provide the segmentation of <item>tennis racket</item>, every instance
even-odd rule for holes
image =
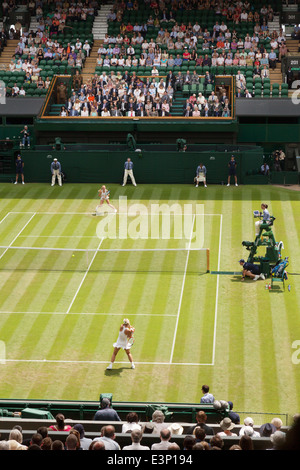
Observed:
[[[134,333],[135,329],[132,327],[130,331],[131,333],[130,337],[128,339],[128,343],[131,347],[134,344],[135,340]]]
[[[134,336],[132,335],[128,340],[128,344],[131,346],[134,344],[135,340]]]

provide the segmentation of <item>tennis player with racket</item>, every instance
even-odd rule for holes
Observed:
[[[120,349],[123,349],[126,353],[131,364],[131,368],[135,370],[135,364],[134,366],[132,355],[130,350],[134,342],[134,333],[135,329],[130,323],[128,319],[123,319],[123,323],[120,327],[119,333],[117,341],[113,345],[114,349],[110,363],[106,370],[111,370],[114,362],[118,353]]]
[[[99,204],[96,208],[96,214],[97,214],[104,203],[105,202],[107,203],[109,207],[110,207],[115,211],[113,212],[117,212],[117,209],[110,203],[109,199],[110,195],[110,191],[107,189],[105,185],[103,185],[98,191],[98,195],[100,199],[100,203]]]

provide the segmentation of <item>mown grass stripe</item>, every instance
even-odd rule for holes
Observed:
[[[100,390],[111,390],[116,399],[133,400],[138,395],[138,399],[168,401],[200,401],[202,383],[208,383],[217,398],[232,399],[236,409],[250,409],[294,412],[298,401],[297,376],[298,366],[287,362],[291,352],[290,341],[298,335],[297,313],[299,302],[297,275],[292,278],[292,291],[281,296],[264,291],[264,282],[243,285],[229,276],[220,276],[218,322],[215,365],[210,367],[139,365],[134,372],[130,370],[123,353],[119,358],[126,363],[117,365],[113,375],[107,376],[104,364],[22,363],[7,363],[2,369],[0,389],[1,396],[39,398],[39,393],[48,398],[98,399]],[[252,240],[254,235],[254,222],[252,211],[265,201],[270,203],[271,211],[277,217],[274,227],[276,238],[284,240],[286,252],[292,253],[291,269],[297,271],[299,218],[297,220],[297,202],[300,196],[284,189],[268,187],[209,187],[198,192],[192,185],[182,185],[179,190],[171,185],[155,186],[121,187],[117,185],[110,185],[114,199],[119,194],[128,194],[129,203],[141,202],[150,207],[151,198],[161,198],[165,201],[204,202],[206,213],[223,213],[223,232],[221,270],[238,271],[238,258],[248,256],[241,244],[242,239]],[[49,323],[36,320],[37,316],[8,315],[0,314],[1,332],[7,326],[6,336],[9,340],[9,354],[21,354],[20,344],[24,341],[27,349],[31,343],[24,336],[33,339],[35,329],[38,339],[33,345],[32,357],[38,356],[44,349],[56,355],[84,358],[85,354],[95,360],[102,358],[109,360],[120,322],[121,316],[75,316],[78,320],[61,351],[52,348],[60,342],[54,339],[58,333],[63,334],[68,326],[63,315],[53,317]],[[94,207],[94,193],[98,186],[83,185],[77,188],[78,193],[68,190],[67,185],[60,189],[37,184],[31,193],[28,186],[9,189],[14,199],[6,206],[13,210],[50,210],[88,212],[90,206]],[[7,287],[14,289],[15,283],[23,303],[18,305],[35,311],[40,309],[62,311],[74,284],[78,285],[78,279],[73,272],[50,272],[48,278],[42,275],[40,288],[37,280],[23,284],[16,278],[7,283],[7,273],[2,271],[0,275]],[[133,321],[139,334],[133,350],[136,361],[148,359],[159,362],[168,352],[168,337],[173,335],[174,318],[133,317]],[[110,301],[110,295],[118,296],[118,289],[104,287],[106,279],[90,272],[75,310],[105,312],[101,307]],[[99,220],[88,216],[74,216],[74,222],[62,213],[59,224],[55,217],[44,233],[56,233],[56,227],[60,225],[59,232],[67,235],[80,232],[88,235]],[[193,349],[189,345],[197,335],[188,337],[190,328],[176,347],[175,354],[180,356],[181,349],[188,359],[188,347],[192,356],[199,347],[205,352],[205,342],[209,336],[209,325],[204,315],[203,320],[207,330],[201,329],[201,337]],[[197,285],[192,279],[186,292],[192,294],[184,300],[183,316],[194,322],[198,320],[195,308],[198,296],[193,292]],[[147,285],[155,290],[155,301],[149,297],[146,302],[154,313],[159,305],[159,290],[151,278]],[[216,242],[218,236],[217,217],[214,217],[206,234]],[[205,311],[210,307],[211,279],[205,286]],[[136,312],[142,308],[145,284],[141,285],[141,297],[132,303]],[[11,312],[17,301],[11,296],[5,303],[5,309]],[[35,294],[28,303],[22,289],[29,291],[30,286]],[[118,246],[143,246],[142,242],[129,243],[125,241]],[[65,378],[58,388],[56,378],[58,373]],[[263,365],[264,352],[268,347],[271,352]],[[212,266],[218,262],[215,253],[211,253]],[[106,246],[115,246],[120,242],[108,241]],[[167,299],[171,292],[163,292],[162,299]],[[82,240],[80,246],[91,243],[87,240]],[[246,353],[251,345],[253,355]],[[269,360],[275,363],[267,370]],[[42,335],[37,331],[45,325]],[[285,401],[287,389],[291,395]],[[162,308],[166,311],[166,303],[162,302]],[[127,383],[127,387],[120,387],[120,383]],[[49,284],[49,295],[44,294]],[[15,216],[19,221],[23,214]],[[152,246],[150,240],[144,246]],[[271,311],[265,316],[264,309]],[[46,214],[41,227],[46,221]],[[1,292],[6,294],[4,287]]]

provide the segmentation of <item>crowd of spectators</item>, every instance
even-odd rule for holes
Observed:
[[[166,77],[152,77],[139,78],[134,71],[131,75],[128,71],[115,73],[111,71],[108,75],[104,70],[99,77],[96,73],[93,78],[84,83],[81,75],[78,71],[73,78],[73,92],[61,110],[61,116],[99,116],[103,117],[116,116],[137,116],[142,117],[169,116],[173,102],[175,91],[181,89],[189,76],[179,74],[177,77],[170,71]],[[231,106],[227,91],[224,87],[220,87],[216,93],[213,89],[206,98],[203,93],[194,94],[186,100],[182,114],[186,117],[212,116],[229,117],[231,113]],[[199,77],[195,74],[188,79],[192,83],[199,83]],[[210,75],[206,74],[206,83],[211,81]]]
[[[107,17],[108,24],[117,26],[116,34],[107,34],[99,48],[95,68],[100,79],[82,84],[77,98],[75,109],[66,102],[61,115],[84,116],[172,116],[171,110],[175,92],[185,85],[198,84],[204,72],[208,72],[213,85],[215,74],[236,75],[237,96],[251,98],[253,90],[246,81],[245,70],[250,70],[253,83],[257,78],[267,81],[270,77],[270,71],[287,53],[286,39],[283,30],[270,32],[267,23],[273,20],[274,14],[272,6],[263,4],[256,10],[251,1],[190,0],[169,2],[164,0],[116,0]],[[26,70],[26,83],[34,83],[40,88],[49,86],[49,77],[40,78],[41,64],[53,63],[57,66],[64,64],[70,70],[82,69],[85,59],[89,55],[91,46],[88,40],[79,39],[66,45],[63,41],[65,28],[69,28],[70,21],[86,21],[86,17],[96,15],[97,2],[56,3],[56,8],[45,15],[42,0],[30,3],[39,23],[37,32],[22,33],[15,53],[15,59],[10,65],[10,71]],[[181,113],[186,117],[212,116],[228,118],[231,114],[230,97],[205,92],[191,93],[189,105]],[[212,25],[202,24],[198,20],[182,22],[176,20],[178,12],[191,12],[212,11],[214,20]],[[145,8],[149,9],[149,15],[132,24],[127,16],[133,12],[142,13]],[[12,92],[13,96],[27,93],[17,85]],[[172,81],[168,81],[168,73],[171,69]],[[112,81],[110,71],[114,72]]]
[[[39,427],[30,437],[24,437],[21,425],[16,425],[11,429],[8,439],[0,440],[0,450],[100,450],[115,451],[126,450],[130,451],[149,450],[155,451],[176,450],[188,451],[193,450],[224,450],[226,437],[236,437],[236,442],[230,445],[226,450],[254,450],[257,439],[262,438],[269,438],[267,449],[278,450],[299,450],[299,436],[300,420],[299,415],[295,415],[293,423],[291,427],[284,429],[281,419],[276,417],[260,426],[255,426],[254,420],[250,417],[246,417],[243,422],[237,426],[235,421],[228,416],[221,420],[218,428],[213,428],[207,424],[207,414],[203,411],[199,411],[196,416],[196,422],[189,429],[185,430],[181,423],[174,423],[166,422],[164,413],[160,410],[154,411],[150,422],[140,422],[138,416],[135,412],[129,412],[125,420],[122,424],[122,434],[130,434],[132,444],[126,445],[120,445],[115,426],[112,422],[120,419],[114,409],[110,408],[111,414],[106,412],[106,424],[102,426],[98,435],[87,436],[83,423],[70,424],[60,412],[56,417],[56,423],[48,427],[44,425]],[[153,443],[149,445],[143,445],[143,436],[153,435]],[[55,437],[55,432],[66,433],[66,438]],[[180,446],[176,440],[176,436],[182,436]]]
[[[90,18],[94,18],[96,14],[97,16],[98,4],[97,0],[88,0],[75,2],[63,1],[46,2],[42,0],[29,0],[27,7],[30,15],[35,17],[38,23],[37,30],[44,32],[48,35],[53,36],[62,36],[66,29],[73,28],[69,25],[73,22],[85,22]],[[17,39],[20,37],[22,29],[22,24],[17,20],[15,25],[10,29],[9,33],[11,39]],[[3,14],[5,17],[11,10],[16,8],[14,1],[7,3],[5,0],[2,4]]]
[[[183,89],[183,85],[198,85],[205,69],[204,84],[214,84],[214,75],[223,67],[224,73],[231,72],[225,67],[235,67],[237,73],[239,68],[252,70],[252,78],[266,80],[270,75],[269,69],[276,67],[276,62],[287,53],[285,39],[283,31],[269,33],[268,22],[273,19],[274,12],[271,6],[262,5],[259,11],[254,11],[250,2],[246,1],[221,2],[217,1],[210,2],[200,1],[172,2],[171,9],[169,2],[143,1],[115,2],[107,18],[108,24],[118,24],[118,32],[114,35],[107,34],[97,52],[96,69],[100,79],[94,79],[94,86],[87,82],[72,99],[77,101],[76,109],[72,109],[70,101],[67,109],[63,109],[63,115],[106,116],[172,116],[171,110],[175,92]],[[199,93],[191,93],[182,112],[183,117],[231,117],[231,105],[227,90],[221,93],[217,90],[206,92],[205,88]],[[214,12],[216,20],[211,30],[198,22],[178,23],[176,19],[176,11],[181,10],[188,11],[206,9]],[[145,22],[136,22],[124,21],[126,13],[133,11],[139,12],[144,7],[151,7],[151,13]],[[239,72],[237,83],[237,96],[252,97],[252,90],[247,88],[245,76]],[[251,33],[247,32],[244,36],[237,32],[238,24],[252,24]],[[234,26],[228,27],[227,23]]]
[[[39,0],[28,5],[29,9],[32,7],[32,14],[36,15],[38,25],[36,29],[28,31],[22,29],[22,25],[18,26],[18,20],[9,33],[9,38],[13,38],[18,40],[13,57],[8,67],[8,71],[13,73],[17,79],[19,71],[24,74],[24,85],[32,85],[40,89],[47,89],[50,83],[50,78],[48,74],[42,73],[46,70],[54,73],[58,71],[60,66],[66,71],[73,74],[76,69],[82,70],[85,60],[89,55],[91,47],[90,40],[81,37],[73,38],[72,35],[74,28],[69,24],[88,24],[88,18],[93,19],[97,11],[98,2],[79,2],[75,3],[63,2],[55,2],[55,9],[48,9],[44,11],[45,3]],[[26,86],[18,86],[15,84],[11,89],[7,89],[8,94],[12,96],[26,95]],[[70,31],[70,35],[66,36],[66,31]],[[50,64],[52,67],[45,67]]]
[[[227,414],[223,418],[218,425],[209,424],[208,415],[204,410],[199,410],[196,414],[196,419],[195,423],[168,422],[168,416],[167,407],[158,408],[151,411],[150,420],[141,421],[137,413],[132,411],[127,413],[126,419],[122,421],[118,413],[114,408],[109,398],[103,397],[100,404],[100,408],[95,413],[93,418],[94,424],[101,423],[101,428],[98,436],[93,430],[92,435],[87,435],[83,424],[66,419],[62,413],[57,413],[54,423],[48,426],[42,425],[29,438],[22,435],[23,430],[20,424],[16,424],[10,432],[8,439],[0,439],[0,450],[106,450],[110,451],[129,450],[221,450],[225,448],[225,441],[226,437],[236,437],[236,441],[228,450],[253,450],[255,447],[253,439],[260,438],[269,438],[268,448],[275,450],[293,450],[299,449],[300,423],[300,414],[294,415],[292,425],[288,427],[284,426],[282,420],[278,417],[273,417],[271,421],[258,426],[254,422],[253,417],[247,416],[241,424],[240,415],[233,410],[233,402],[221,400],[216,400],[208,385],[202,385],[202,391],[201,404],[212,405],[215,410],[226,410]],[[123,441],[119,435],[130,434],[131,440],[131,445],[119,444]],[[141,443],[145,435],[153,435],[151,447]],[[116,423],[120,423],[119,427],[120,434],[116,435]],[[61,439],[59,434],[55,436],[56,432],[65,434],[65,438]],[[183,436],[179,441],[175,442],[177,436]]]
[[[62,116],[100,116],[104,117],[115,116],[168,116],[173,99],[174,89],[168,77],[157,79],[150,77],[144,80],[140,78],[134,73],[130,74],[127,70],[124,74],[111,72],[107,74],[105,71],[99,75],[95,74],[93,78],[84,83],[79,73],[75,75],[73,83],[74,87],[71,96],[62,111]]]
[[[111,64],[112,56],[115,55],[113,62],[123,66],[127,59],[126,54],[136,61],[134,48],[139,45],[142,49],[142,55],[138,61],[139,65],[162,67],[178,64],[187,63],[192,60],[201,66],[204,60],[205,52],[213,52],[210,65],[257,65],[269,64],[274,67],[273,56],[274,52],[278,58],[279,49],[285,41],[285,36],[282,30],[269,33],[268,22],[272,21],[274,13],[271,5],[262,5],[259,11],[253,9],[252,2],[242,1],[221,2],[217,0],[209,2],[205,1],[194,2],[190,1],[172,3],[171,10],[167,9],[168,3],[162,0],[158,2],[144,0],[144,3],[116,1],[108,17],[108,22],[116,22],[120,25],[118,34],[114,37],[106,36],[102,53],[106,59],[106,63]],[[210,28],[205,24],[201,24],[197,21],[180,24],[175,20],[177,9],[187,11],[195,9],[213,11],[216,19],[215,24]],[[138,10],[149,4],[153,12],[145,23],[140,24],[122,23],[122,17],[127,10]],[[237,25],[251,25],[243,37]],[[176,51],[185,51],[181,58],[176,57]],[[264,45],[270,45],[268,53]],[[200,45],[200,53],[196,52]],[[149,34],[153,36],[148,41]]]
[[[120,33],[116,36],[106,36],[102,46],[98,51],[97,66],[117,66],[121,68],[135,66],[147,67],[151,70],[153,66],[162,71],[169,67],[187,65],[192,62],[196,66],[261,66],[266,65],[272,68],[276,67],[276,61],[287,53],[285,33],[281,30],[271,32],[254,27],[252,34],[247,33],[243,36],[234,29],[230,30],[225,23],[216,21],[211,32],[206,28],[202,29],[196,20],[194,25],[187,26],[175,24],[170,32],[166,29],[160,28],[156,37],[146,38],[142,30],[129,35]]]

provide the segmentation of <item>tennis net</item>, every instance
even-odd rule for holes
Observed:
[[[117,272],[146,273],[186,273],[201,274],[209,272],[209,249],[205,248],[160,248],[124,249],[82,249],[60,248],[36,247],[6,246],[0,246],[0,272],[7,271],[56,271],[60,272],[67,271],[83,271],[107,273]]]

